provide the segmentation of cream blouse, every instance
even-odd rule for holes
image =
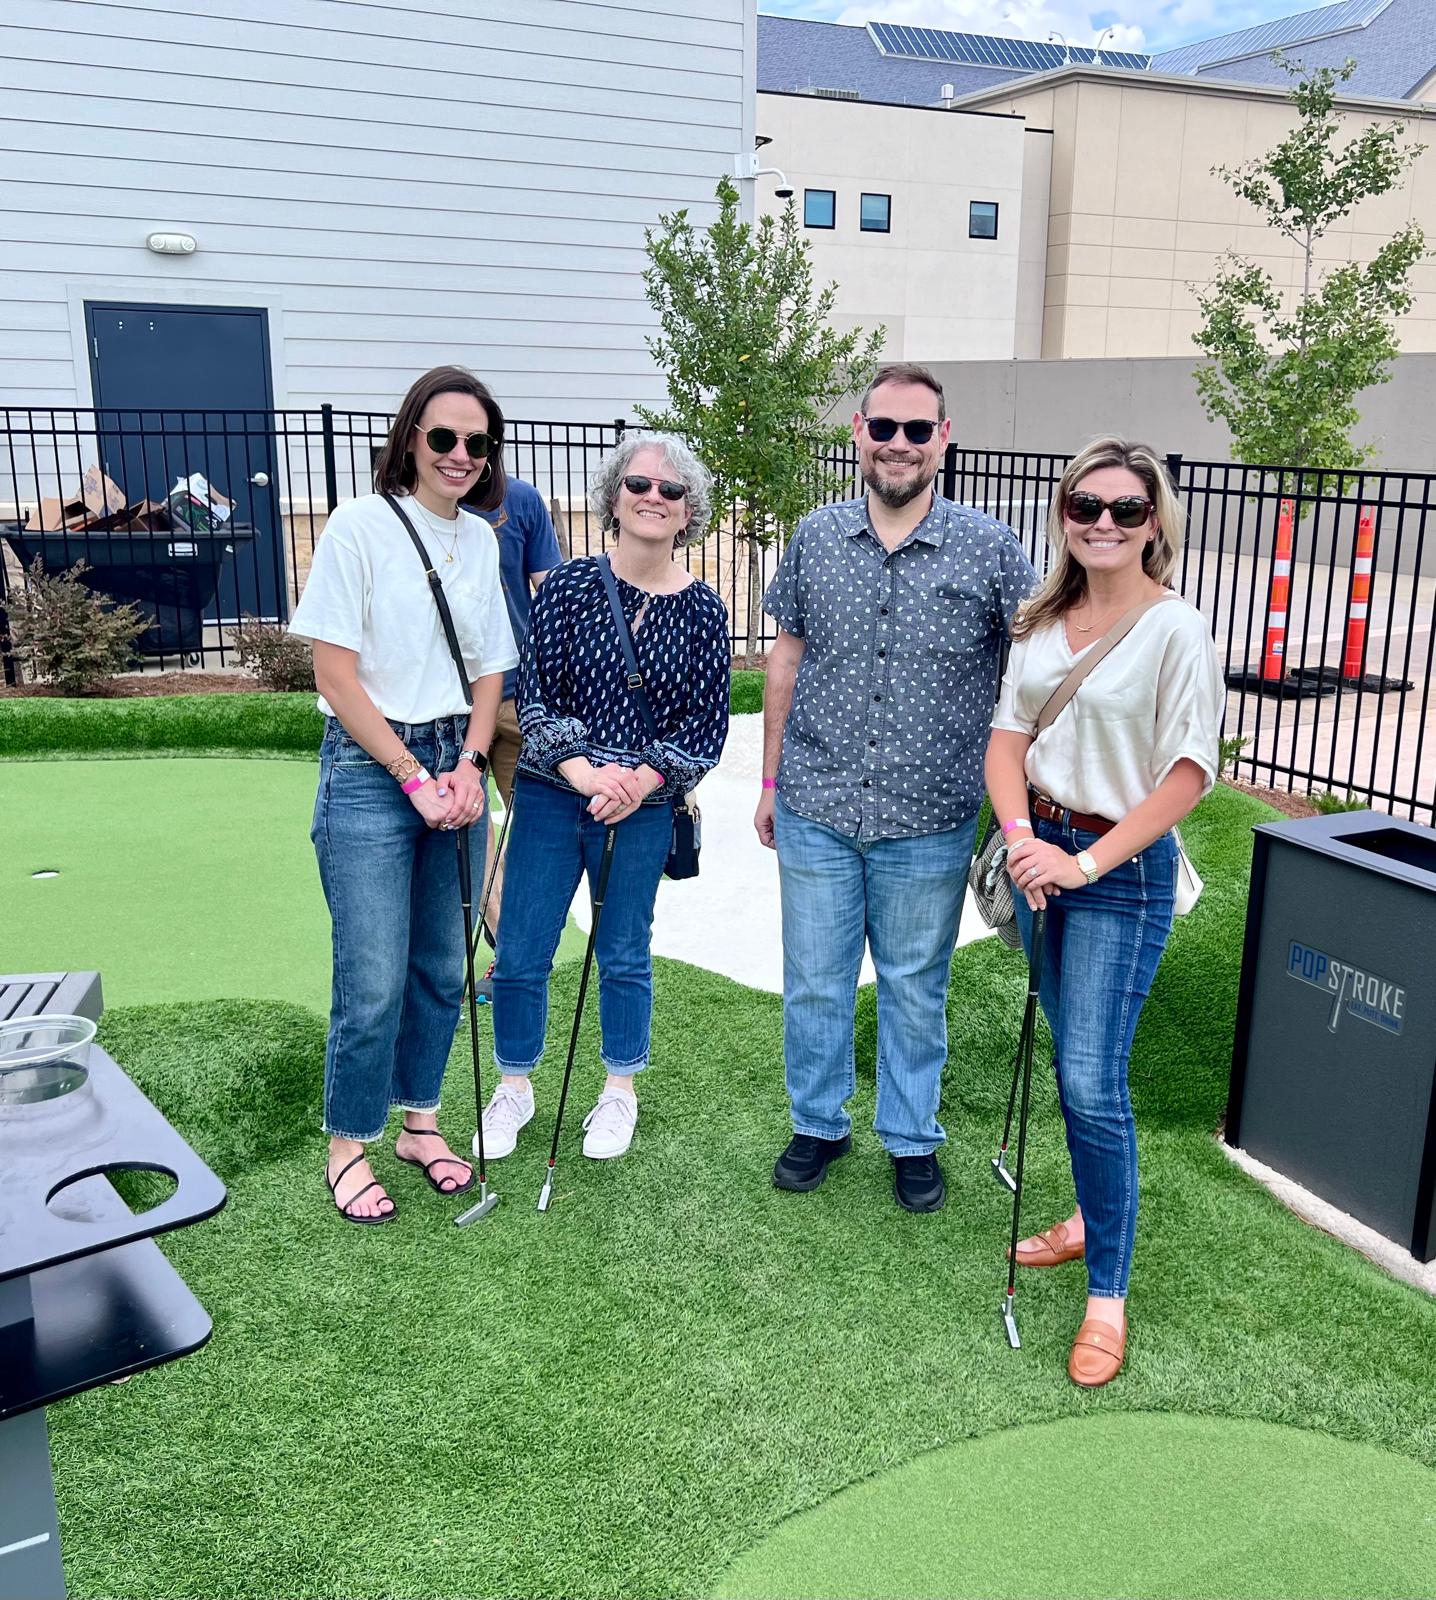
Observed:
[[[1175,598],[1150,609],[1087,677],[1058,717],[1028,748],[1025,765],[1029,782],[1068,808],[1118,821],[1155,790],[1181,758],[1195,762],[1205,774],[1204,794],[1212,788],[1218,772],[1218,741],[1224,694],[1215,647],[1204,617],[1188,603]],[[1061,619],[1013,644],[992,727],[1033,736],[1039,712],[1084,652],[1070,650]]]

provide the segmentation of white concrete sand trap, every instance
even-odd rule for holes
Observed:
[[[762,745],[761,714],[734,715],[722,760],[696,793],[702,814],[702,872],[696,880],[660,883],[655,914],[653,952],[726,975],[748,986],[780,994],[782,987],[781,923],[776,855],[759,843],[751,821],[760,792]],[[959,946],[990,935],[970,899],[965,902],[958,940]],[[589,925],[588,891],[582,885],[573,905],[573,917],[585,931]],[[870,956],[865,953],[860,982],[874,981]]]

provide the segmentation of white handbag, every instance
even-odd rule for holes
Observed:
[[[1178,915],[1185,915],[1195,907],[1203,888],[1203,881],[1192,861],[1179,831],[1175,827],[1172,831],[1177,850],[1174,912]]]

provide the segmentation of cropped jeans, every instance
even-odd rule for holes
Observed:
[[[429,828],[393,777],[330,717],[321,747],[319,784],[311,832],[332,924],[333,965],[331,1015],[325,1063],[324,1130],[333,1136],[367,1142],[382,1136],[392,1106],[423,1112],[438,1108],[442,1079],[458,1023],[465,981],[465,936],[458,875],[456,833]],[[434,774],[454,768],[467,729],[466,715],[416,725],[390,722],[410,753]],[[476,882],[482,882],[486,831],[482,820],[470,832]]]
[[[835,1142],[850,1133],[851,1121],[845,1105],[855,1091],[854,1004],[865,942],[871,949],[877,982],[877,1094],[875,1128],[885,1148],[894,1157],[929,1154],[947,1139],[937,1117],[947,1046],[946,1003],[951,965],[976,828],[976,816],[954,829],[913,837],[864,842],[797,814],[778,797],[774,807],[782,908],[785,1072],[794,1132]]]
[[[493,1017],[496,1065],[504,1075],[528,1075],[541,1060],[546,1032],[549,976],[573,897],[584,874],[595,889],[607,826],[588,815],[588,798],[553,784],[519,774],[511,797],[514,811],[505,863],[505,884],[493,982]],[[608,1073],[627,1076],[642,1070],[648,1063],[652,1006],[651,930],[657,888],[670,847],[674,815],[669,804],[644,804],[616,825],[609,880],[594,945],[598,967],[601,1058]]]
[[[1177,846],[1169,833],[1087,886],[1048,897],[1040,1000],[1054,1039],[1054,1067],[1078,1202],[1084,1221],[1090,1296],[1126,1297],[1138,1210],[1137,1138],[1128,1085],[1128,1064],[1137,1023],[1172,927]],[[1036,836],[1071,853],[1090,848],[1099,835],[1039,818]],[[1031,952],[1033,917],[1022,894],[1013,893],[1024,947]]]

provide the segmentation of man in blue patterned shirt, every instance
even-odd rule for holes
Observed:
[[[907,364],[885,367],[874,377],[852,425],[867,496],[815,511],[801,522],[764,600],[780,631],[766,665],[763,789],[754,822],[761,840],[778,853],[783,923],[785,1065],[794,1136],[774,1168],[774,1184],[793,1191],[817,1188],[830,1162],[851,1148],[847,1102],[855,1090],[853,1005],[866,940],[876,969],[878,1013],[876,1130],[894,1162],[895,1198],[910,1211],[937,1210],[946,1194],[935,1152],[947,1136],[936,1118],[947,1045],[946,992],[983,788],[982,765],[993,710],[1002,640],[1020,601],[1036,586],[1036,576],[1011,529],[990,516],[939,497],[933,485],[950,433],[942,387],[927,369]]]

